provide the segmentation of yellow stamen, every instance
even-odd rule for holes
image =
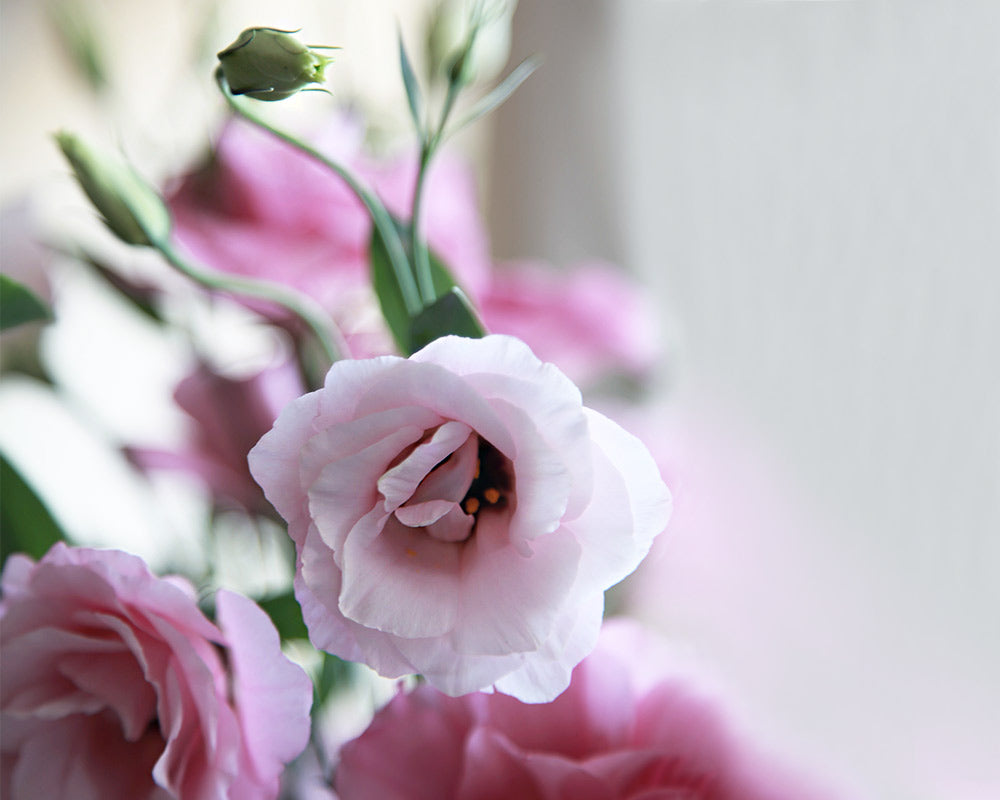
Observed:
[[[483,494],[484,498],[487,502],[491,504],[495,504],[500,498],[500,493],[496,488],[492,488],[492,487],[485,490]]]
[[[480,503],[478,499],[474,497],[470,497],[465,501],[464,506],[465,512],[468,514],[474,514],[479,509]]]
[[[481,460],[477,459],[475,467],[474,475],[474,479],[478,479],[480,477],[481,465]]]
[[[417,554],[416,551],[411,548],[406,548],[405,553],[406,555],[411,558],[415,558]]]

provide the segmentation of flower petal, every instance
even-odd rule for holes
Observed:
[[[310,730],[309,712],[312,700],[312,684],[303,670],[288,660],[281,652],[278,634],[267,615],[255,604],[243,597],[227,591],[219,591],[215,597],[219,623],[229,645],[229,654],[233,677],[233,693],[238,709],[249,764],[260,784],[278,789],[278,778],[285,764],[298,756],[307,743]]]
[[[333,551],[339,563],[345,541],[350,531],[363,516],[379,505],[379,514],[383,513],[378,502],[377,481],[388,465],[401,450],[419,440],[424,432],[421,427],[409,425],[394,430],[377,442],[350,456],[334,460],[326,465],[308,491],[309,512],[322,538]]]
[[[647,553],[655,536],[664,530],[670,517],[671,497],[648,451],[640,441],[597,412],[587,409],[586,414],[594,441],[593,458],[595,473],[594,491],[590,503],[580,517],[567,524],[584,544],[584,562],[581,568],[582,578],[603,589],[609,588],[632,572]],[[622,498],[627,498],[627,507],[622,507]]]
[[[460,545],[431,538],[423,530],[406,527],[391,516],[380,521],[370,517],[360,523],[366,528],[377,526],[382,529],[375,536],[368,531],[355,530],[346,538],[343,560],[343,582],[340,595],[340,610],[346,617],[364,626],[407,638],[441,636],[453,628],[458,618],[461,565]]]
[[[493,655],[536,651],[550,635],[561,605],[574,581],[581,553],[579,546],[569,531],[562,529],[532,541],[533,553],[524,557],[511,543],[508,534],[507,512],[485,510],[480,512],[476,530],[466,544],[462,559],[461,606],[462,616],[452,636],[455,649],[461,653]]]
[[[448,457],[471,437],[471,429],[465,423],[450,421],[438,427],[428,441],[419,445],[402,461],[384,473],[377,481],[378,489],[385,499],[384,506],[386,511],[391,511],[409,500],[418,486],[436,465]]]

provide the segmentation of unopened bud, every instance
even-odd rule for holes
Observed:
[[[70,164],[78,182],[95,207],[101,214],[107,227],[116,235],[128,244],[148,246],[167,237],[171,226],[171,219],[168,209],[159,195],[130,165],[111,155],[98,151],[73,134],[63,131],[55,135],[56,141]]]
[[[432,74],[443,76],[447,81],[461,85],[492,80],[502,69],[510,54],[512,17],[517,4],[515,0],[439,0],[429,25],[427,44]],[[469,48],[470,34],[474,25],[477,29],[473,44]]]
[[[332,59],[303,44],[287,32],[270,28],[250,28],[243,31],[235,42],[218,54],[224,76],[232,94],[243,95],[259,100],[274,101],[286,98],[311,84],[318,84],[324,81],[324,70]]]

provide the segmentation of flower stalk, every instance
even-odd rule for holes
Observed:
[[[224,72],[221,66],[216,70],[216,81],[223,96],[232,110],[247,121],[294,147],[315,160],[341,178],[366,208],[379,235],[383,240],[408,313],[414,317],[423,306],[417,284],[411,271],[403,243],[389,213],[379,199],[356,178],[349,170],[291,134],[273,126],[254,112],[231,91]]]

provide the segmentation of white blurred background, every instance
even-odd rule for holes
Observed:
[[[865,797],[893,800],[980,800],[1000,796],[1000,52],[1000,8],[995,3],[669,2],[662,0],[521,0],[514,20],[513,57],[542,52],[545,64],[497,114],[460,143],[477,162],[496,256],[538,257],[563,265],[598,256],[617,263],[647,284],[660,312],[667,350],[657,382],[663,413],[648,434],[662,437],[699,513],[685,512],[636,585],[643,617],[697,652],[732,688],[755,726],[776,744]],[[49,134],[63,125],[123,149],[154,178],[182,168],[208,142],[224,111],[197,53],[213,54],[249,24],[303,29],[307,41],[343,45],[331,74],[335,96],[360,98],[382,125],[404,127],[406,109],[396,69],[395,19],[415,38],[428,2],[132,2],[108,0],[79,3],[102,40],[114,92],[98,103],[72,68],[41,2],[2,0],[2,204],[26,203],[28,217],[44,231],[83,229],[92,220],[70,185]],[[29,475],[61,496],[104,455],[92,428],[124,435],[152,423],[171,433],[170,388],[186,367],[183,348],[152,337],[133,319],[126,335],[102,327],[114,314],[98,290],[65,273],[56,283],[67,305],[42,344],[74,402],[50,410],[28,384],[8,380],[0,392],[0,442]],[[117,475],[104,496],[56,501],[54,510],[94,541],[155,539],[160,525],[183,530],[184,519],[149,520],[142,499],[124,505]],[[281,114],[307,117],[318,101],[311,95],[282,104]],[[15,271],[9,244],[21,225],[4,214],[4,271]]]

